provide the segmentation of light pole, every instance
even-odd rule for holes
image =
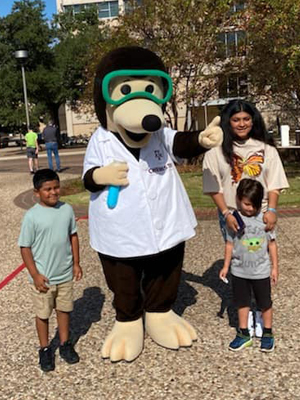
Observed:
[[[25,108],[26,114],[27,132],[29,129],[30,124],[29,115],[28,104],[27,91],[25,74],[25,70],[24,66],[25,62],[28,57],[28,52],[25,50],[19,50],[15,52],[15,58],[20,61],[22,73],[23,86],[24,96]],[[20,138],[21,150],[22,148],[22,137],[20,132]]]

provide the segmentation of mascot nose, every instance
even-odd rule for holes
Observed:
[[[161,122],[160,118],[155,115],[148,115],[144,117],[142,121],[142,126],[146,131],[151,132],[157,131],[161,126]]]

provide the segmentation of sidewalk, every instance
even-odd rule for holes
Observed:
[[[293,400],[300,399],[299,376],[299,328],[296,321],[300,311],[299,295],[300,291],[299,246],[300,218],[291,217],[279,219],[278,238],[280,253],[280,283],[273,290],[274,312],[274,329],[276,337],[276,348],[273,354],[264,354],[259,351],[259,340],[255,338],[253,347],[235,354],[226,348],[235,335],[229,287],[218,279],[218,272],[223,263],[224,244],[220,234],[217,220],[199,221],[196,236],[187,242],[184,265],[175,311],[189,321],[196,329],[199,338],[192,347],[173,351],[157,346],[146,334],[142,355],[132,363],[112,363],[101,358],[100,350],[104,340],[114,324],[114,312],[112,306],[112,296],[104,279],[97,254],[89,246],[88,221],[78,220],[78,233],[80,241],[81,264],[84,274],[83,280],[74,285],[75,303],[71,318],[72,339],[81,358],[79,364],[69,365],[61,361],[56,353],[56,370],[47,374],[42,374],[37,363],[38,340],[35,332],[33,312],[27,286],[26,271],[22,272],[0,291],[0,311],[1,315],[0,336],[1,355],[0,366],[0,400],[186,400]],[[32,185],[30,175],[18,172],[14,174],[13,179],[7,179],[7,174],[0,173],[1,200],[0,205],[1,222],[0,231],[0,281],[21,264],[20,251],[16,244],[24,211],[12,202],[21,193],[28,192]],[[50,318],[50,336],[53,347],[58,346],[55,315]],[[70,179],[72,175],[65,174],[63,178]]]
[[[12,160],[21,159],[25,157],[26,157],[26,149],[24,146],[22,151],[20,147],[11,146],[13,147],[1,148],[0,151],[0,161],[7,160]],[[62,155],[66,155],[85,154],[86,148],[85,146],[70,146],[68,147],[59,149],[59,154]],[[46,158],[47,154],[45,149],[45,145],[42,145],[42,149],[39,153],[39,158]]]

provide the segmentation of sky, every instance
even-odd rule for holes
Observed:
[[[6,16],[6,15],[11,13],[11,10],[15,0],[0,0],[0,17]],[[44,0],[44,2],[46,6],[45,11],[47,19],[51,19],[52,15],[56,13],[56,0]]]

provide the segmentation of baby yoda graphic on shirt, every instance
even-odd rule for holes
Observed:
[[[245,228],[242,234],[235,234],[234,232],[227,230],[227,240],[233,243],[234,246],[231,264],[231,273],[235,276],[248,279],[263,279],[270,276],[270,267],[271,265],[268,250],[268,242],[275,239],[275,232],[265,232],[265,225],[263,222],[263,214],[259,213],[258,215],[251,217],[246,217],[242,215],[241,216],[245,224]]]

